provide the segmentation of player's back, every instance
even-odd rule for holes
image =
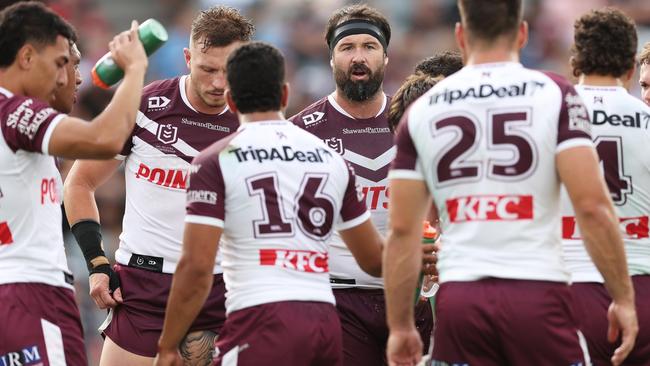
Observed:
[[[647,152],[650,145],[650,107],[631,95],[622,87],[600,87],[577,85],[576,89],[583,99],[591,117],[592,135],[599,157],[608,188],[619,218],[621,234],[624,240],[630,275],[650,274],[650,239],[648,225],[650,213],[650,156]],[[593,264],[584,247],[576,222],[570,200],[563,189],[562,200],[562,235],[567,266],[572,273],[573,281],[602,282],[602,277]]]
[[[188,222],[201,222],[196,216],[204,217],[201,207],[223,206],[224,239],[219,249],[223,255],[224,276],[228,290],[226,304],[228,312],[264,303],[283,301],[317,301],[333,303],[334,299],[329,285],[328,260],[328,241],[335,227],[345,228],[360,219],[364,220],[369,217],[353,211],[348,215],[355,220],[348,220],[343,198],[359,201],[354,185],[354,180],[344,160],[318,138],[286,121],[244,123],[238,132],[203,151],[193,163],[190,187],[188,191]],[[217,192],[199,189],[204,184],[194,180],[209,177],[220,186]],[[337,227],[340,217],[345,223]],[[194,173],[206,169],[204,174]]]
[[[486,277],[560,281],[568,281],[569,277],[562,262],[559,229],[559,198],[560,186],[555,164],[555,154],[567,148],[591,144],[588,133],[589,124],[585,108],[572,87],[561,77],[523,68],[519,63],[497,63],[469,66],[439,83],[412,106],[398,136],[398,150],[413,149],[412,159],[398,153],[391,178],[424,177],[437,206],[445,236],[438,265],[442,281],[470,281]]]
[[[72,288],[64,250],[61,223],[61,192],[62,182],[53,157],[47,155],[50,136],[56,125],[65,116],[58,113],[44,103],[34,99],[13,95],[4,89],[0,88],[0,169],[0,283],[33,282]]]

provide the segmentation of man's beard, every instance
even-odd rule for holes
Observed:
[[[335,70],[335,80],[338,88],[342,90],[347,99],[357,102],[361,102],[369,99],[377,93],[382,84],[384,75],[384,69],[382,67],[375,72],[372,72],[365,64],[353,64],[350,68],[347,73],[345,71],[338,69]],[[354,71],[363,71],[369,76],[367,80],[352,81],[351,78]]]

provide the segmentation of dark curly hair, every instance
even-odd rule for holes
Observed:
[[[338,25],[346,21],[353,19],[361,19],[369,21],[379,28],[385,36],[387,46],[390,42],[391,34],[391,28],[386,17],[377,10],[365,4],[355,4],[336,10],[331,16],[328,21],[326,29],[325,40],[328,45],[332,35]]]
[[[192,23],[191,30],[191,37],[194,42],[200,41],[202,44],[202,51],[212,47],[225,47],[236,41],[246,42],[251,40],[254,34],[255,28],[251,21],[243,16],[239,11],[231,7],[225,6],[216,6],[209,9],[201,11],[195,18]]]
[[[433,77],[428,74],[421,74],[417,73],[408,76],[398,90],[392,97],[388,113],[388,123],[391,133],[395,131],[402,117],[406,110],[414,101],[420,97],[440,81],[443,77],[441,76]]]
[[[462,69],[463,65],[462,57],[458,51],[446,51],[427,58],[419,62],[415,67],[415,73],[420,73],[435,77],[441,75],[446,77]]]
[[[43,4],[39,2],[20,2],[5,8],[0,14],[0,59],[0,67],[6,67],[11,65],[14,61],[18,52],[25,44],[29,43],[39,48],[45,46],[55,44],[59,35],[69,40],[71,44],[78,39],[75,30],[68,22],[48,8]]]
[[[574,25],[574,42],[572,49],[571,65],[573,69],[573,75],[577,77],[583,74],[587,75],[592,74],[607,76],[619,77],[634,67],[637,44],[637,35],[634,21],[618,9],[608,8],[593,10],[577,19]]]
[[[273,46],[263,42],[251,42],[240,47],[233,51],[228,58],[226,69],[227,79],[232,98],[238,110],[242,113],[277,111],[281,109],[282,88],[285,82],[285,65],[284,58],[280,51]]]

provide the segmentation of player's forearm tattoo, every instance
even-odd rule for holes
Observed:
[[[180,353],[186,366],[207,366],[212,365],[215,347],[213,346],[218,335],[216,333],[209,331],[196,331],[188,334],[180,345]]]

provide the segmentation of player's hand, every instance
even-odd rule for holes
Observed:
[[[616,366],[621,364],[632,350],[634,346],[638,330],[638,323],[634,302],[628,302],[620,303],[612,302],[608,310],[607,318],[609,322],[608,333],[607,335],[609,342],[615,342],[621,334],[622,341],[621,345],[616,349],[611,359],[613,365]]]
[[[421,360],[423,344],[419,334],[414,326],[413,326],[406,330],[391,330],[388,340],[387,347],[387,358],[389,366],[412,366],[417,364]]]
[[[422,271],[427,275],[432,275],[437,276],[438,274],[436,265],[438,257],[437,254],[438,248],[437,244],[423,244],[422,247],[423,254],[422,261]]]
[[[129,72],[129,70],[138,68],[144,71],[148,65],[148,60],[144,49],[138,35],[138,22],[134,20],[131,25],[131,29],[123,32],[115,36],[109,44],[109,48],[112,58],[119,67],[126,72]]]
[[[169,350],[165,350],[161,349],[154,359],[153,366],[183,366],[183,361],[177,349]]]
[[[113,308],[124,301],[121,294],[121,289],[118,287],[111,293],[109,285],[110,280],[108,275],[101,273],[92,273],[89,278],[90,295],[100,309]]]

